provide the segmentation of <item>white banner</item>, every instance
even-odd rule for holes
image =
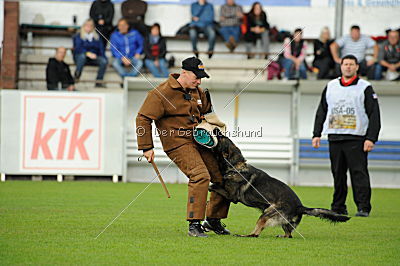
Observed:
[[[30,93],[21,93],[21,144],[21,171],[28,171],[37,170],[43,172],[56,170],[61,171],[65,170],[77,172],[81,171],[102,172],[103,168],[103,163],[104,109],[104,96],[100,95],[94,96],[88,96],[72,95],[67,93],[46,95],[37,95]]]

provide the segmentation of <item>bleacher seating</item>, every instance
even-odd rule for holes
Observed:
[[[49,56],[45,54],[29,51],[30,48],[23,48],[25,51],[20,54],[19,67],[19,87],[22,89],[29,89],[33,90],[46,88],[45,79],[45,71]],[[265,65],[267,61],[263,59],[255,59],[247,60],[233,59],[229,60],[213,58],[214,59],[202,59],[207,68],[207,72],[214,78],[221,76],[226,77],[228,71],[231,79],[239,79],[244,76],[254,76],[254,74],[264,69]],[[85,66],[80,81],[77,85],[78,89],[86,90],[93,87],[97,70],[97,66]],[[122,80],[109,63],[104,80],[108,88],[120,89],[120,84],[122,84]],[[179,62],[185,58],[180,56],[181,54],[174,55],[176,59],[176,67],[170,68],[170,72],[180,72],[180,67]],[[71,55],[66,55],[65,62],[69,64],[72,73],[75,71],[75,65]],[[149,78],[154,79],[147,71],[142,71],[144,75]],[[265,80],[266,75],[259,75],[259,78]],[[109,60],[111,58],[110,53],[107,52]],[[55,46],[47,48],[54,50]]]

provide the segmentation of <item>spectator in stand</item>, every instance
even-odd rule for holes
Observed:
[[[114,14],[114,4],[109,0],[94,0],[91,6],[90,13],[90,18],[95,22],[95,26],[100,32],[103,36],[101,36],[101,40],[103,41],[104,47],[107,47],[107,41],[109,38],[113,30],[113,25],[112,25]]]
[[[333,78],[331,73],[334,69],[335,65],[330,50],[330,45],[333,41],[330,36],[330,32],[328,27],[324,27],[321,31],[319,39],[314,41],[314,54],[313,67],[318,69],[317,79],[331,79]]]
[[[165,78],[169,76],[168,68],[168,64],[165,58],[166,52],[166,40],[162,37],[159,23],[155,23],[150,30],[150,34],[147,35],[145,39],[144,52],[145,50],[145,64],[148,70],[152,73],[154,77],[161,77]]]
[[[142,36],[146,36],[148,32],[148,27],[145,23],[145,15],[147,11],[147,4],[145,1],[139,0],[125,0],[121,5],[121,9],[122,17],[126,19],[128,22],[131,28],[138,30],[141,34]]]
[[[205,0],[199,0],[196,2],[192,3],[191,8],[191,14],[192,20],[190,24],[190,28],[189,33],[192,44],[193,53],[198,57],[199,56],[197,47],[198,35],[199,33],[203,33],[207,36],[208,42],[208,57],[210,58],[212,57],[215,44],[216,34],[213,24],[214,20],[214,9],[213,5]]]
[[[99,67],[97,74],[95,86],[103,88],[106,87],[102,81],[106,70],[108,61],[105,55],[105,51],[103,43],[100,39],[100,37],[94,28],[94,21],[91,19],[86,20],[78,33],[74,35],[73,40],[73,54],[74,60],[76,64],[76,70],[74,76],[75,80],[79,80],[82,73],[83,68],[85,64],[98,65]]]
[[[386,75],[386,79],[391,80],[398,80],[399,75],[400,71],[400,52],[399,31],[397,30],[390,30],[387,35],[388,35],[388,39],[384,42],[382,44],[379,50],[379,62],[376,67],[375,74],[375,80],[382,80],[382,71],[387,71]]]
[[[66,53],[66,49],[63,47],[58,47],[56,51],[55,57],[49,59],[46,69],[46,74],[47,90],[66,90],[71,91],[75,90],[74,80],[71,74],[69,66],[64,61]]]
[[[240,38],[241,32],[240,26],[242,21],[243,14],[242,7],[234,2],[234,0],[226,0],[226,4],[221,7],[220,14],[220,32],[224,39],[225,44],[230,51],[233,52],[235,48],[236,48]]]
[[[302,38],[302,29],[298,28],[294,31],[293,40],[291,43],[289,38],[284,39],[284,50],[283,57],[281,57],[281,65],[285,71],[285,77],[288,79],[297,79],[295,78],[307,79],[307,68],[305,62],[305,57],[307,53],[307,47],[305,42]]]
[[[252,6],[251,10],[246,16],[247,30],[244,36],[246,43],[246,51],[248,54],[248,59],[252,58],[251,53],[252,46],[256,45],[258,39],[261,39],[262,47],[262,51],[265,53],[269,53],[269,42],[270,44],[269,35],[269,29],[270,27],[267,21],[267,16],[262,7],[261,3],[255,2]],[[268,55],[264,56],[267,60]]]
[[[342,57],[350,54],[354,55],[357,59],[359,63],[359,69],[358,73],[362,76],[366,76],[370,79],[374,79],[374,64],[377,63],[378,57],[379,46],[369,37],[360,33],[360,27],[356,25],[353,25],[350,30],[350,35],[343,36],[343,37],[337,40],[330,45],[330,49],[334,60],[336,64],[336,76],[341,76],[340,66]],[[368,48],[374,48],[373,56],[372,60],[366,61],[366,53]],[[341,57],[339,55],[339,47],[341,51]]]
[[[134,77],[138,75],[143,65],[143,61],[141,59],[141,55],[143,52],[143,38],[139,31],[135,29],[129,29],[128,21],[124,17],[118,21],[117,30],[112,33],[110,41],[111,43],[111,51],[114,58],[112,65],[116,70],[122,78],[129,76]]]

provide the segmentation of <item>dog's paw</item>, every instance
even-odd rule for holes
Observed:
[[[278,235],[275,237],[280,238],[293,238],[292,235]]]

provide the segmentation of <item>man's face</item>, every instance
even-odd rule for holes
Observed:
[[[129,27],[128,23],[124,20],[121,20],[118,24],[118,29],[121,34],[124,34],[128,33]]]
[[[356,41],[360,39],[360,30],[356,29],[352,29],[350,33],[351,37],[354,41]]]
[[[66,49],[62,47],[57,49],[55,57],[57,61],[63,61],[65,57],[66,53]]]
[[[353,77],[357,72],[359,67],[355,62],[354,60],[350,59],[344,59],[341,65],[341,70],[344,77],[349,78]]]
[[[388,35],[388,40],[391,45],[396,45],[399,41],[399,32],[397,31],[390,31]]]
[[[194,88],[200,85],[201,83],[201,78],[197,78],[197,77],[192,71],[188,71],[186,69],[183,73],[186,82],[188,87],[193,88]]]

